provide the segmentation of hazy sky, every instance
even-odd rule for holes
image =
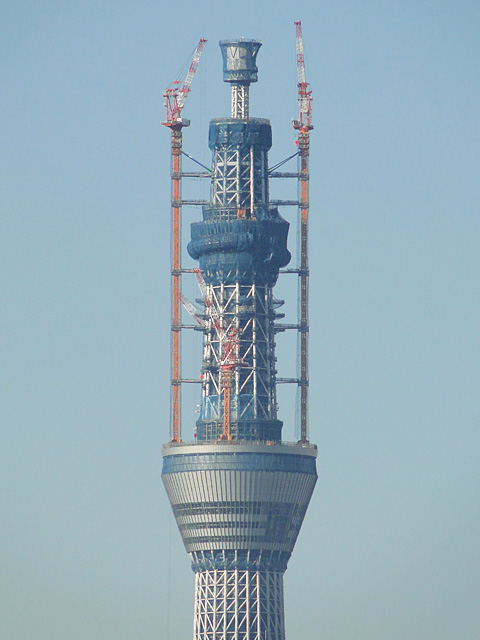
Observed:
[[[294,20],[302,19],[308,79],[315,96],[311,159],[311,367],[310,438],[319,445],[319,483],[286,576],[287,640],[477,640],[480,636],[480,582],[479,221],[480,3],[471,0],[293,2],[204,2],[4,0],[0,8],[1,75],[0,128],[0,424],[0,640],[188,640],[192,638],[193,577],[161,484],[161,444],[168,440],[169,354],[169,132],[159,125],[163,117],[162,92],[190,57],[200,36],[209,38],[184,114],[193,124],[185,133],[185,150],[209,165],[208,119],[229,115],[229,88],[222,83],[219,39],[241,37],[261,39],[258,84],[251,88],[251,115],[270,118],[274,131],[271,165],[295,152],[291,119],[297,115]],[[280,376],[295,376],[288,337],[278,336]],[[285,439],[293,441],[292,398],[286,393],[280,399]],[[183,412],[184,439],[192,438],[197,398],[190,393]],[[292,318],[297,304],[291,275],[277,289]],[[198,376],[200,350],[189,336],[184,370]],[[272,198],[295,198],[296,184],[271,184]],[[204,199],[207,185],[195,180],[184,193]],[[184,244],[199,211],[185,209]],[[185,295],[198,298],[194,283],[185,277]],[[293,223],[294,210],[282,212]]]

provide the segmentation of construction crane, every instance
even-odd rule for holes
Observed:
[[[220,386],[223,393],[223,433],[221,437],[222,440],[231,440],[231,391],[235,369],[243,363],[239,356],[241,328],[232,327],[224,328],[215,303],[211,298],[202,274],[199,269],[194,269],[198,285],[204,301],[206,311],[218,336],[219,344]],[[188,312],[192,315],[192,308],[194,311],[194,306],[190,303],[191,306],[184,304]],[[193,317],[198,321],[198,313]],[[202,326],[206,326],[205,322]]]
[[[190,301],[182,292],[179,295],[181,303],[186,310],[190,315],[197,323],[200,327],[205,327],[205,322],[200,318],[201,313],[199,309],[192,303]]]
[[[173,82],[177,86],[167,88],[164,93],[166,120],[161,124],[171,129],[171,180],[172,184],[171,217],[172,236],[171,241],[171,276],[172,280],[171,321],[172,338],[171,351],[171,442],[180,442],[180,409],[181,395],[180,390],[181,380],[180,357],[181,341],[180,337],[181,327],[180,311],[181,275],[182,270],[180,245],[181,239],[181,185],[182,169],[181,165],[182,149],[182,128],[190,125],[190,121],[182,118],[181,114],[193,80],[203,49],[206,39],[201,38],[197,46],[182,87],[178,88],[180,81]]]
[[[220,344],[221,362],[220,366],[221,374],[221,387],[223,391],[223,433],[220,440],[231,440],[231,392],[233,381],[234,370],[242,364],[239,356],[240,336],[241,330],[237,328],[231,328],[228,332],[224,334]]]
[[[310,131],[313,127],[312,122],[312,92],[308,90],[308,84],[306,79],[304,53],[301,21],[295,21],[296,35],[297,80],[299,111],[299,120],[293,120],[293,128],[298,132],[299,164],[298,178],[299,182],[299,210],[300,258],[298,267],[299,281],[299,333],[300,369],[299,373],[300,395],[300,424],[301,442],[307,442],[308,414],[308,327],[308,280],[309,276],[308,259],[308,219],[309,197],[309,145]]]
[[[201,38],[196,48],[188,71],[181,88],[178,87],[181,81],[177,80],[171,83],[176,86],[167,88],[163,94],[166,113],[166,119],[163,125],[171,127],[180,125],[189,126],[185,124],[181,125],[182,121],[181,112],[183,108],[191,86],[205,44],[208,39]]]
[[[205,304],[205,307],[220,340],[222,339],[222,329],[219,315],[216,306],[212,300],[209,294],[208,289],[200,269],[196,268],[192,270],[195,274],[200,291]]]
[[[301,130],[306,129],[308,130],[313,128],[311,122],[312,100],[312,92],[307,90],[308,84],[306,81],[304,54],[302,30],[301,25],[301,20],[294,23],[296,27],[296,46],[297,68],[297,85],[298,89],[299,117],[298,121],[294,121],[294,128]]]

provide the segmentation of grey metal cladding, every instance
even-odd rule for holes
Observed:
[[[187,552],[220,549],[265,549],[291,552],[297,538],[317,477],[311,474],[288,472],[221,470],[203,470],[194,472],[169,473],[162,477]]]
[[[203,469],[252,470],[279,471],[290,471],[316,474],[315,458],[310,456],[280,453],[256,453],[239,451],[234,454],[230,453],[182,454],[165,456],[162,474],[186,471],[195,471]]]

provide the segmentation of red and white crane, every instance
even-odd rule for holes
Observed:
[[[230,328],[223,336],[220,346],[221,362],[220,366],[221,376],[221,387],[223,391],[223,433],[221,437],[222,440],[231,440],[231,391],[233,384],[233,378],[235,369],[242,364],[239,353],[241,329],[237,328]]]
[[[182,162],[182,129],[190,124],[189,120],[183,119],[181,115],[187,97],[201,56],[206,39],[201,38],[197,46],[182,87],[179,89],[180,80],[172,83],[177,86],[167,88],[164,93],[166,120],[161,124],[171,129],[171,180],[172,184],[171,217],[171,321],[172,338],[171,357],[171,442],[180,442],[180,433],[181,373],[180,360],[181,342],[180,338],[181,326],[180,310],[181,300],[181,250],[180,246],[181,236],[181,207],[182,203],[181,192]]]
[[[233,383],[233,377],[235,369],[242,364],[242,360],[239,356],[241,329],[232,326],[225,328],[222,324],[222,320],[215,303],[210,295],[202,274],[199,269],[193,269],[205,305],[205,310],[217,335],[219,344],[218,352],[220,372],[220,379],[219,383],[223,393],[223,429],[222,440],[231,440],[231,390]],[[182,295],[182,303],[186,309],[199,324],[208,330],[208,321],[200,319],[198,311],[191,302]]]
[[[182,293],[179,294],[181,304],[186,310],[189,314],[197,323],[197,324],[203,328],[205,327],[205,323],[201,316],[201,311]]]
[[[163,94],[166,113],[166,120],[162,125],[172,127],[182,123],[181,113],[187,97],[205,44],[208,39],[201,38],[196,48],[188,71],[181,88],[178,87],[181,81],[176,79],[172,84],[177,86],[167,88]]]
[[[200,291],[205,305],[206,311],[210,318],[220,340],[221,340],[222,330],[219,313],[214,302],[209,295],[208,288],[205,282],[202,274],[199,268],[192,269],[195,274]]]
[[[313,127],[312,122],[312,92],[308,90],[308,84],[306,80],[305,66],[301,20],[294,23],[296,27],[297,86],[298,90],[299,120],[293,120],[293,127],[298,132],[299,164],[298,178],[299,182],[299,217],[300,253],[298,266],[299,282],[299,376],[300,394],[300,426],[301,442],[308,442],[307,430],[308,426],[308,333],[308,300],[309,296],[308,285],[309,272],[308,261],[308,219],[309,197],[309,145],[310,131]]]
[[[314,128],[311,122],[312,110],[312,92],[307,90],[309,84],[306,79],[304,53],[301,20],[294,23],[296,27],[296,46],[297,68],[297,81],[299,109],[299,119],[293,122],[294,128],[300,130],[308,130]]]

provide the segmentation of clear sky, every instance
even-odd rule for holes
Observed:
[[[169,132],[162,127],[162,92],[190,57],[200,36],[209,38],[184,114],[193,122],[183,148],[208,165],[207,120],[229,114],[229,92],[221,77],[220,38],[260,38],[259,83],[251,89],[251,115],[270,118],[274,129],[273,165],[295,150],[291,119],[297,115],[294,19],[303,21],[307,76],[315,96],[311,162],[311,367],[310,438],[319,445],[319,483],[286,576],[287,640],[477,640],[480,636],[480,507],[479,296],[480,4],[472,0],[339,0],[335,2],[204,2],[4,0],[0,8],[1,85],[0,118],[0,487],[0,638],[7,640],[188,640],[192,635],[193,574],[172,520],[160,477],[162,443],[168,440],[169,354]],[[294,364],[287,338],[278,336],[279,375],[294,376]],[[284,438],[294,440],[290,398],[283,397]],[[295,184],[272,183],[272,198],[295,198]],[[184,438],[193,435],[195,397],[183,413]],[[185,369],[198,373],[200,351],[189,343]],[[295,293],[290,280],[277,286],[295,313]],[[205,198],[205,185],[198,180],[186,189],[192,197]],[[185,243],[189,224],[200,212],[185,210]],[[187,277],[183,286],[188,297],[199,296]]]

